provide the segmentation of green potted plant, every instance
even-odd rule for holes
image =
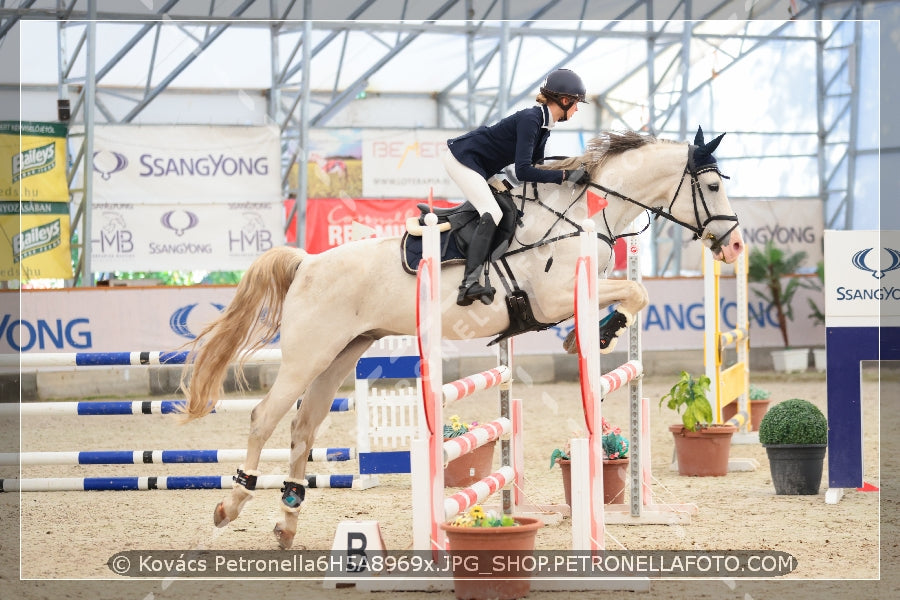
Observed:
[[[681,416],[681,423],[668,426],[674,438],[679,474],[690,476],[722,476],[728,473],[728,461],[732,436],[738,429],[734,426],[713,423],[713,410],[708,396],[710,389],[710,379],[705,374],[695,378],[683,370],[679,379],[666,394],[662,396],[659,403],[660,407],[664,404]]]
[[[467,487],[491,474],[496,440],[493,440],[458,458],[449,462],[444,470],[444,481],[445,487]],[[458,415],[452,415],[450,419],[450,424],[443,425],[443,439],[448,439],[462,435],[478,425],[477,422],[464,423]]]
[[[750,431],[758,431],[762,419],[768,409],[770,401],[770,393],[769,391],[751,384],[749,387],[749,395],[751,424]],[[722,407],[722,418],[725,423],[737,413],[738,405],[738,401],[735,400]]]
[[[763,290],[754,287],[753,292],[774,309],[784,345],[784,350],[773,350],[772,354],[775,371],[791,372],[807,370],[809,348],[791,348],[789,343],[788,322],[793,320],[793,308],[792,303],[796,292],[801,286],[801,280],[794,275],[807,256],[806,252],[800,251],[788,254],[783,249],[779,248],[770,240],[762,248],[754,247],[749,254],[748,275],[749,281],[763,284]]]
[[[811,313],[807,314],[815,326],[825,326],[825,317],[824,312],[816,302],[811,298],[807,298]],[[820,293],[824,291],[824,261],[818,261],[816,268],[816,279],[809,282],[806,287]],[[815,369],[819,372],[825,372],[827,368],[826,355],[825,348],[814,348],[813,351]]]
[[[603,453],[603,480],[604,504],[624,503],[624,492],[627,480],[627,471],[630,461],[628,454],[630,444],[627,438],[621,434],[621,429],[616,426],[612,426],[605,418],[601,417],[603,432],[601,442]],[[562,472],[565,501],[571,507],[571,472],[570,445],[568,441],[562,449],[556,447],[551,454],[551,468],[558,463]]]
[[[769,460],[771,477],[778,495],[813,495],[819,493],[827,444],[828,427],[826,418],[818,407],[806,400],[800,399],[790,399],[775,405],[766,413],[760,425],[759,434],[760,443],[765,447]]]
[[[483,600],[498,598],[510,600],[523,597],[530,591],[530,570],[523,565],[523,555],[534,551],[537,531],[543,524],[539,519],[531,517],[502,515],[484,511],[480,505],[474,505],[467,512],[439,526],[447,534],[449,550],[453,561],[455,595],[458,599]],[[480,565],[476,572],[472,572],[471,564]]]

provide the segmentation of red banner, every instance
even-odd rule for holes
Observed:
[[[422,199],[361,199],[339,198],[310,198],[307,202],[305,251],[312,253],[319,253],[351,240],[369,237],[381,237],[400,236],[405,230],[406,218],[420,214],[416,204],[427,202]],[[287,232],[287,243],[295,243],[295,218],[292,219]],[[446,200],[434,200],[434,207],[448,207],[455,204]],[[286,217],[295,204],[293,199],[287,199],[285,203]]]

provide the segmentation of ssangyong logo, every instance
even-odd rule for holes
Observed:
[[[123,170],[129,165],[128,160],[126,156],[118,152],[102,150],[94,153],[92,164],[94,171],[98,172],[103,180],[109,180],[113,174]]]
[[[172,210],[163,214],[160,220],[162,225],[166,228],[174,231],[177,236],[181,236],[188,230],[196,226],[199,222],[199,217],[193,212],[182,210]]]
[[[14,155],[12,159],[12,182],[14,183],[23,178],[46,172],[54,168],[56,161],[56,149],[55,142],[50,142],[49,144],[39,147],[29,149]]]
[[[881,279],[889,272],[900,268],[900,251],[890,248],[885,248],[885,250],[891,257],[891,264],[887,267],[883,269],[875,269],[868,266],[867,261],[869,255],[875,248],[867,248],[857,252],[853,255],[852,262],[853,266],[863,271],[872,273],[872,278]]]
[[[179,336],[189,339],[195,339],[196,335],[191,329],[189,322],[189,318],[191,314],[198,305],[196,302],[179,308],[174,311],[170,317],[169,323],[171,330]],[[220,312],[224,310],[225,306],[217,303],[210,303],[216,310]]]

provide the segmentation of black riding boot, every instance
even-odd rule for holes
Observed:
[[[482,285],[479,281],[479,276],[488,257],[492,243],[496,226],[490,214],[483,214],[480,219],[467,251],[465,273],[462,283],[459,288],[459,294],[456,303],[461,306],[467,306],[471,304],[477,299],[488,305],[493,302],[495,291],[494,287]]]

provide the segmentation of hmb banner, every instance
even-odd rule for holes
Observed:
[[[276,127],[183,126],[103,126],[96,128],[94,137],[92,254],[93,270],[98,271],[206,270],[241,270],[247,268],[254,258],[272,246],[284,244],[280,165],[280,139]]]

